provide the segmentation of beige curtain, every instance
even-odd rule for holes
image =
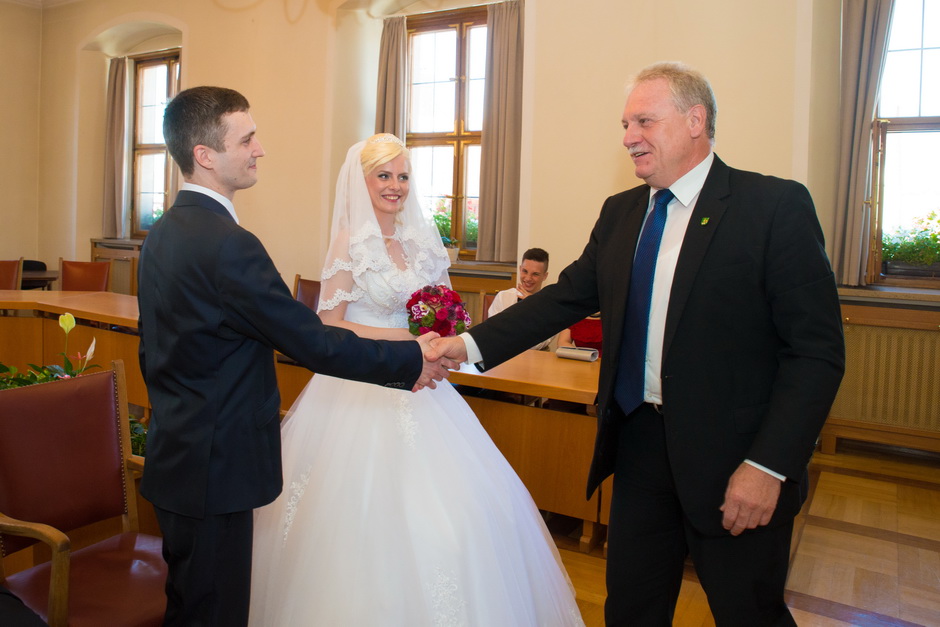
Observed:
[[[894,0],[844,0],[842,17],[841,128],[840,164],[837,192],[835,236],[833,243],[833,265],[837,280],[841,285],[858,286],[865,284],[871,231],[869,198],[871,185],[871,128],[874,118],[881,75],[886,56],[887,40]]]
[[[106,238],[125,238],[125,196],[126,192],[125,159],[126,138],[125,134],[126,104],[126,58],[112,58],[110,64],[106,103],[107,111],[102,224],[102,235]]]
[[[480,208],[477,259],[485,261],[502,261],[515,263],[517,255],[520,178],[522,81],[523,59],[523,3],[519,0],[488,5],[488,43],[486,77],[487,84],[484,99],[484,118],[481,157]]]
[[[404,141],[406,130],[408,65],[406,16],[385,18],[381,37],[377,89],[377,97],[375,133],[385,132],[394,134]]]

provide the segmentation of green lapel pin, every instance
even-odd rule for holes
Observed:
[[[709,217],[703,217],[701,220],[701,224],[702,226],[706,226],[708,223],[710,219]]]

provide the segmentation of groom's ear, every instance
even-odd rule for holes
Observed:
[[[209,147],[201,144],[195,146],[193,149],[193,153],[194,163],[203,168],[204,169],[210,170],[214,169],[216,151]]]

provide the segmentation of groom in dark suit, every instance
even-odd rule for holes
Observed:
[[[459,337],[436,340],[435,349],[490,368],[595,311],[602,311],[604,354],[599,383],[599,426],[588,486],[589,497],[607,476],[614,474],[608,541],[606,621],[608,625],[671,625],[687,554],[691,556],[718,626],[794,625],[784,598],[793,520],[806,497],[807,465],[844,371],[844,349],[837,292],[813,203],[804,185],[730,168],[713,154],[716,106],[710,86],[700,74],[679,64],[660,64],[647,68],[636,77],[623,113],[624,141],[643,185],[608,198],[581,257],[564,270],[557,282]]]
[[[282,489],[279,417],[280,400],[274,368],[275,348],[317,373],[405,389],[431,386],[446,375],[444,363],[423,361],[424,341],[383,342],[361,339],[347,330],[324,326],[315,313],[293,298],[258,238],[238,225],[233,203],[235,191],[253,186],[257,179],[257,159],[264,155],[245,97],[231,89],[201,86],[183,91],[167,105],[163,129],[169,151],[186,179],[173,207],[152,227],[142,249],[139,268],[140,360],[152,407],[141,493],[154,504],[164,543],[163,554],[169,565],[165,624],[192,627],[198,625],[235,626],[247,624],[251,561],[253,509],[271,502]]]

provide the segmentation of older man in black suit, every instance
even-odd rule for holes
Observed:
[[[670,625],[673,616],[686,557],[690,553],[718,626],[794,625],[783,598],[793,520],[806,496],[808,462],[844,372],[844,349],[837,292],[812,200],[802,184],[730,168],[713,154],[716,106],[709,83],[698,73],[679,64],[659,64],[643,70],[634,81],[623,112],[624,141],[644,185],[608,198],[582,256],[562,272],[558,282],[459,337],[436,340],[440,352],[492,367],[591,313],[602,311],[604,352],[599,384],[599,426],[588,486],[589,496],[608,475],[615,475],[609,530],[607,625]]]
[[[318,373],[406,389],[430,385],[446,376],[442,363],[423,361],[424,341],[383,342],[361,339],[347,330],[324,326],[315,313],[293,298],[258,238],[238,225],[232,200],[236,191],[252,186],[257,181],[257,159],[264,155],[245,97],[230,89],[199,86],[182,92],[167,105],[163,128],[167,144],[186,181],[172,208],[153,226],[142,249],[139,268],[140,360],[153,409],[141,493],[154,504],[164,541],[164,554],[169,566],[166,625],[243,625],[247,623],[252,543],[252,509],[273,501],[282,487],[279,419],[280,400],[274,368],[275,348]]]

